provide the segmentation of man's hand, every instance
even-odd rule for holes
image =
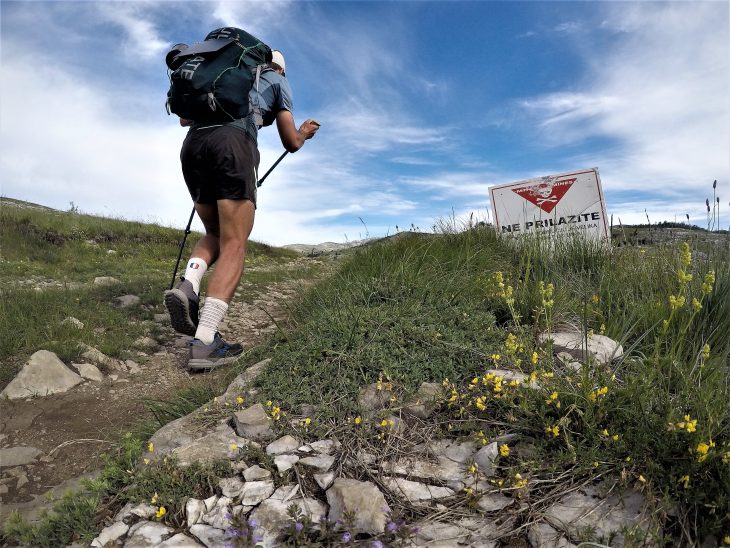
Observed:
[[[320,123],[315,120],[308,119],[304,122],[303,122],[298,131],[303,136],[305,140],[311,139],[315,135],[317,131],[320,127]]]
[[[286,150],[291,153],[295,152],[303,146],[306,140],[311,139],[319,129],[320,125],[316,120],[308,119],[297,129],[291,112],[284,110],[280,110],[276,116],[276,122],[278,131],[283,145]]]

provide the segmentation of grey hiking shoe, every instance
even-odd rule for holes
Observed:
[[[230,344],[223,340],[220,334],[216,332],[214,340],[211,344],[206,345],[201,341],[195,338],[190,344],[190,350],[188,364],[188,368],[192,370],[209,370],[235,361],[243,351],[243,347],[238,343]]]
[[[182,278],[172,290],[165,291],[164,302],[170,316],[172,326],[177,332],[194,337],[198,324],[199,302],[199,297],[195,294],[191,282]]]

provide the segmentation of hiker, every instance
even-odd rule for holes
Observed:
[[[181,161],[184,178],[195,205],[195,209],[205,228],[205,234],[195,246],[183,277],[171,290],[165,292],[165,304],[175,331],[195,337],[190,344],[188,367],[193,370],[207,370],[235,360],[243,351],[241,344],[225,342],[217,331],[242,276],[247,242],[254,224],[259,158],[257,143],[258,128],[275,122],[282,144],[288,152],[295,152],[316,134],[320,124],[308,119],[297,129],[293,116],[292,92],[285,76],[285,61],[281,52],[273,50],[269,64],[258,76],[256,84],[249,93],[250,110],[247,116],[225,123],[199,123],[181,118],[180,124],[190,126],[181,151]],[[209,280],[205,302],[198,317],[200,284],[205,271],[215,263],[216,267]]]

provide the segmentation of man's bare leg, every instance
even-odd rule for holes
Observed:
[[[255,208],[253,202],[246,200],[226,200],[217,201],[217,226],[218,230],[217,247],[219,251],[215,269],[209,281],[205,305],[202,310],[195,338],[208,345],[212,342],[242,276],[244,265],[247,242],[253,227]],[[214,232],[214,216],[211,208],[201,208],[202,212],[201,218],[206,226],[206,238]],[[209,253],[212,257],[215,249],[215,239],[202,239],[200,244],[200,254]],[[212,230],[208,230],[209,223]]]

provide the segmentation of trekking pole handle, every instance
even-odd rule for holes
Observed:
[[[288,153],[288,151],[285,151],[276,161],[269,169],[264,175],[257,183],[257,187],[260,187],[268,176],[284,158]]]

